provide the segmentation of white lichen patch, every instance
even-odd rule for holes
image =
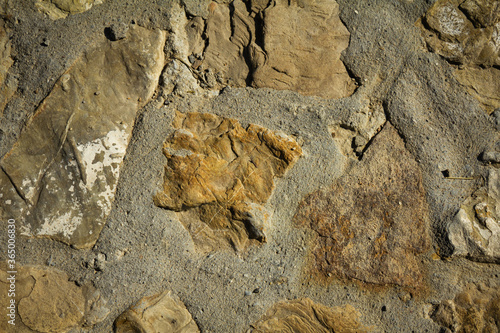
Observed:
[[[75,216],[72,212],[67,212],[59,216],[50,218],[50,217],[44,219],[44,223],[36,233],[39,236],[64,235],[62,236],[66,237],[70,237],[82,222],[83,216],[81,213]]]
[[[115,183],[119,176],[119,167],[121,164],[125,155],[128,143],[129,135],[125,130],[119,130],[118,129],[109,132],[105,137],[77,146],[77,148],[80,152],[82,157],[83,168],[82,172],[85,172],[86,187],[90,189],[95,185],[96,181],[101,181],[106,184]],[[109,167],[112,174],[112,179],[107,179],[104,169]]]
[[[445,34],[450,36],[457,37],[464,33],[465,25],[465,21],[462,14],[458,11],[459,10],[451,5],[447,5],[440,8],[437,14],[437,16],[441,25],[441,32]]]

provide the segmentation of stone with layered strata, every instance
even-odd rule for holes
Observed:
[[[163,49],[166,33],[158,30],[152,31],[134,25],[129,31],[128,39],[112,42],[102,36],[96,46],[89,50],[58,80],[50,94],[40,105],[10,152],[6,154],[0,162],[0,192],[3,202],[0,208],[0,215],[9,218],[13,217],[22,222],[20,229],[25,236],[48,237],[81,248],[92,246],[96,241],[110,211],[119,177],[121,165],[133,130],[136,113],[151,97],[157,85],[164,63]]]
[[[197,325],[180,299],[169,291],[165,291],[155,295],[144,297],[119,316],[115,321],[115,333],[141,332],[146,333],[166,332],[179,333],[196,333],[200,332]]]
[[[158,206],[177,211],[187,229],[191,231],[194,239],[199,248],[207,251],[230,245],[238,250],[246,247],[251,239],[261,242],[266,240],[264,229],[268,221],[270,214],[264,207],[274,188],[274,178],[283,176],[286,171],[294,165],[302,153],[300,146],[291,137],[279,132],[274,132],[260,126],[251,124],[245,129],[234,119],[225,118],[212,114],[192,113],[184,114],[178,113],[172,124],[176,130],[165,142],[163,151],[168,160],[165,166],[163,190],[157,193],[154,200]]]
[[[417,289],[423,286],[424,270],[420,257],[429,248],[428,223],[428,214],[420,168],[412,156],[406,149],[403,141],[394,128],[387,123],[363,155],[362,159],[357,163],[329,189],[315,192],[306,197],[300,204],[294,217],[295,225],[313,230],[313,239],[309,247],[311,272],[320,279],[327,279],[331,276],[341,279],[349,279],[377,285],[398,285]]]
[[[289,332],[315,333],[318,332],[359,333],[372,331],[371,329],[361,324],[359,318],[359,314],[354,307],[348,304],[342,307],[329,307],[315,303],[310,298],[303,298],[295,300],[278,302],[272,306],[258,322],[252,325],[250,332],[256,333]]]

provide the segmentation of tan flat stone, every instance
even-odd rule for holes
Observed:
[[[40,105],[10,152],[6,154],[0,162],[3,173],[0,177],[0,193],[4,194],[5,204],[0,207],[0,216],[20,218],[22,235],[53,238],[79,248],[92,246],[96,241],[110,211],[119,177],[121,166],[133,128],[136,113],[152,96],[164,64],[163,50],[166,34],[161,31],[151,31],[134,25],[129,31],[128,38],[111,43],[104,36],[88,51],[58,80],[50,94]]]

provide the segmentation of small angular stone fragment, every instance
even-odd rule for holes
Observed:
[[[359,321],[359,314],[350,304],[343,307],[327,307],[323,305],[314,303],[309,297],[290,301],[285,301],[274,304],[258,322],[252,325],[250,332],[257,333],[299,332],[304,333],[330,332],[343,333],[359,333],[372,331],[372,329],[364,326]]]
[[[197,325],[180,299],[169,291],[164,292],[148,297],[144,297],[117,318],[115,322],[115,333],[127,333],[131,332],[154,333],[160,332],[185,333],[196,333],[200,332]]]
[[[393,127],[387,123],[368,148],[360,162],[336,182],[331,189],[317,191],[306,197],[299,206],[294,218],[297,226],[310,228],[317,234],[310,246],[312,266],[311,270],[324,280],[331,275],[341,278],[346,278],[372,284],[383,285],[390,284],[418,288],[423,286],[423,269],[419,256],[429,248],[427,208],[420,170],[417,163],[406,149],[403,141]]]
[[[157,85],[164,62],[163,48],[166,36],[165,32],[148,30],[134,25],[126,39],[110,43],[103,35],[95,47],[86,52],[58,81],[49,95],[40,105],[12,149],[0,160],[0,193],[3,201],[0,207],[0,216],[4,218],[15,218],[21,221],[20,229],[23,235],[49,237],[80,248],[92,246],[96,241],[110,211],[119,177],[121,165],[131,136],[137,110],[150,99]]]
[[[469,198],[463,204],[454,219],[448,226],[448,238],[454,248],[453,255],[466,257],[475,261],[486,262],[500,263],[500,173],[496,168],[492,168],[489,173],[487,186],[479,189]]]
[[[178,113],[173,123],[175,131],[165,142],[163,151],[168,160],[165,169],[163,191],[157,193],[154,199],[156,205],[182,213],[181,220],[192,233],[194,237],[200,236],[200,228],[207,237],[195,238],[195,242],[208,251],[229,245],[239,250],[245,248],[249,239],[254,239],[261,242],[265,241],[264,229],[270,214],[263,206],[274,189],[274,177],[282,177],[287,169],[291,168],[302,154],[300,146],[291,138],[281,133],[275,133],[262,127],[252,124],[245,129],[234,119],[223,118],[212,114],[190,113],[186,115]],[[201,220],[203,224],[197,222]]]

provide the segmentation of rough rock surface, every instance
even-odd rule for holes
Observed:
[[[132,306],[116,319],[115,324],[115,333],[127,333],[131,332],[154,333],[160,332],[183,333],[196,333],[200,331],[186,308],[180,299],[176,296],[171,294],[171,291],[165,291],[155,295],[144,297]]]
[[[109,311],[105,306],[105,302],[101,297],[99,291],[92,287],[87,286],[81,287],[70,281],[67,274],[59,270],[42,266],[18,266],[15,275],[15,288],[14,286],[16,305],[16,332],[66,332],[72,328],[85,326],[89,327],[104,319]],[[7,295],[8,289],[12,289],[11,282],[8,278],[12,277],[3,262],[0,272],[0,289],[3,295]],[[11,297],[1,297],[0,305],[5,309],[9,304]],[[5,328],[10,326],[6,323],[10,318],[4,315],[0,320],[0,327]]]
[[[489,287],[484,282],[477,285],[471,284],[466,286],[463,291],[457,294],[453,300],[445,300],[434,306],[429,314],[432,319],[444,328],[444,332],[499,332],[500,310],[500,291],[496,288]]]
[[[10,76],[8,72],[13,63],[11,56],[11,44],[9,38],[9,34],[7,30],[5,22],[2,20],[0,20],[0,116],[1,116],[6,105],[12,96],[15,92],[17,88],[17,80],[11,76]]]
[[[139,27],[133,27],[126,39],[115,42],[106,41],[103,36],[97,46],[83,55],[58,81],[48,97],[41,104],[13,148],[0,162],[0,189],[6,204],[0,208],[0,216],[19,217],[23,222],[23,234],[29,236],[44,236],[59,240],[79,248],[94,245],[111,209],[122,163],[132,131],[137,110],[152,96],[163,66],[163,47],[166,33],[159,31],[152,31]]]
[[[327,307],[323,305],[314,303],[310,298],[303,298],[295,300],[279,302],[272,306],[260,320],[252,326],[251,332],[258,333],[285,332],[292,332],[311,333],[322,332],[355,333],[370,332],[371,330],[363,326],[359,321],[359,313],[351,306],[347,304],[343,307]]]
[[[485,0],[439,0],[430,8],[421,21],[421,25],[425,39],[430,50],[439,54],[452,63],[462,65],[462,67],[456,70],[455,76],[458,81],[467,88],[470,94],[477,98],[489,113],[500,106],[500,100],[498,96],[500,77],[500,31],[500,6],[498,2]]]
[[[66,17],[71,14],[81,13],[86,11],[90,9],[95,5],[102,4],[104,0],[37,0],[35,5],[39,11],[49,16],[53,20],[61,19]]]
[[[451,243],[454,247],[453,255],[460,256],[464,256],[477,261],[500,263],[500,172],[495,168],[491,168],[489,174],[486,185],[474,192],[472,196],[465,201],[458,212],[455,218],[448,227],[448,235]]]
[[[316,234],[311,245],[312,261],[312,270],[326,276],[334,275],[340,278],[348,278],[374,284],[392,284],[416,288],[420,287],[425,273],[418,256],[428,249],[428,218],[421,173],[416,162],[406,149],[397,132],[390,124],[386,124],[381,132],[376,136],[359,164],[353,166],[349,173],[334,184],[331,189],[312,193],[301,203],[294,218],[297,226],[311,228]]]
[[[329,98],[339,98],[351,95],[356,87],[340,58],[340,54],[348,46],[349,33],[339,18],[338,4],[334,1],[253,1],[249,7],[244,2],[237,0],[228,5],[212,3],[207,21],[193,18],[186,26],[186,34],[189,40],[189,55],[199,55],[200,60],[193,61],[192,67],[200,73],[209,87],[218,87],[227,85],[240,87],[249,85],[260,88],[265,87],[282,90],[284,89],[296,91],[304,95],[313,95]]]
[[[262,242],[266,240],[264,229],[268,222],[269,214],[263,206],[271,195],[274,188],[274,178],[283,176],[287,170],[293,166],[302,153],[300,146],[291,138],[282,133],[275,133],[262,127],[251,124],[245,129],[236,120],[225,118],[212,114],[190,113],[186,115],[178,113],[172,124],[176,131],[166,140],[163,151],[168,161],[165,167],[163,190],[154,197],[156,205],[176,211],[192,210],[191,214],[184,214],[185,225],[192,233],[193,239],[200,249],[209,251],[229,244],[239,251],[245,247],[249,238]],[[196,223],[196,216],[205,224]],[[190,221],[193,214],[195,221]]]
[[[498,1],[471,1],[449,2],[467,17],[478,36],[460,57],[465,63],[455,62],[427,49],[425,36],[415,24],[437,1],[431,0],[339,0],[334,1],[202,0],[108,0],[86,11],[54,20],[36,10],[36,0],[0,0],[0,17],[7,32],[3,40],[10,48],[11,64],[4,85],[13,77],[19,84],[0,117],[0,159],[7,159],[46,112],[34,113],[61,87],[60,77],[75,70],[77,58],[86,71],[100,66],[98,62],[85,62],[81,57],[102,44],[119,46],[133,39],[135,26],[165,31],[166,44],[157,54],[167,59],[157,84],[152,82],[153,97],[134,105],[134,123],[112,205],[92,248],[80,249],[46,237],[23,237],[27,223],[34,221],[9,179],[1,169],[0,211],[0,260],[7,258],[8,226],[16,225],[15,260],[20,265],[42,265],[68,273],[69,281],[82,289],[86,304],[84,314],[70,332],[112,332],[117,318],[140,298],[166,290],[174,290],[202,332],[246,332],[278,301],[308,298],[330,308],[349,304],[358,311],[363,324],[384,332],[446,332],[450,330],[432,318],[434,307],[454,298],[469,284],[494,289],[500,285],[500,265],[492,261],[474,259],[467,254],[453,256],[454,247],[449,240],[448,227],[467,200],[478,193],[487,194],[490,183],[489,172],[500,166],[500,108],[488,115],[482,103],[496,104],[498,65],[491,65],[493,52],[482,42],[496,31],[492,21]],[[253,215],[235,211],[235,217],[247,219],[255,226],[272,213],[271,223],[265,224],[266,243],[251,239],[244,251],[210,251],[228,240],[208,241],[216,232],[202,221],[201,206],[178,212],[156,206],[152,199],[164,183],[166,157],[162,154],[165,141],[175,130],[170,126],[177,113],[213,113],[224,119],[237,119],[243,128],[255,123],[277,134],[279,130],[292,136],[302,150],[302,155],[283,177],[274,180],[275,187],[265,204],[251,205]],[[344,227],[335,239],[346,240],[342,233],[355,235],[337,258],[350,261],[340,271],[323,261],[328,269],[316,275],[310,271],[318,262],[310,250],[328,242],[309,227],[296,228],[293,217],[302,201],[310,194],[327,198],[310,210],[309,223],[323,212],[326,220],[333,220],[331,211],[344,212],[352,224],[323,224]],[[328,76],[339,57],[358,87],[340,99],[319,93],[304,94],[318,82],[311,80],[294,87],[289,77],[290,89],[254,87],[260,56],[270,80],[281,74],[265,66],[270,63],[299,76],[308,71],[307,62]],[[399,190],[404,215],[389,184],[408,180],[394,174],[398,170],[413,170],[421,169],[421,183],[428,207],[429,229],[421,227],[416,219],[426,215],[417,210],[423,191]],[[37,157],[25,163],[14,163],[16,170],[30,168],[60,148],[60,133],[44,128],[40,131],[48,136],[32,141]],[[120,79],[150,66],[126,55],[121,59],[108,52],[106,61],[132,61],[115,75],[99,72],[109,90],[120,85]],[[80,143],[90,142],[110,132],[104,126],[109,117],[96,111],[69,130],[84,132],[88,124],[101,131]],[[90,92],[83,103],[66,99],[70,109],[88,107],[106,92],[89,86],[94,81],[82,79],[77,87]],[[405,146],[389,160],[380,151],[380,139],[388,136],[386,121],[398,131],[390,145]],[[486,100],[479,102],[456,78],[465,73]],[[488,237],[478,217],[488,217],[488,211],[474,204],[467,213]],[[116,88],[115,92],[137,96],[145,84],[133,79],[127,87]],[[39,209],[41,219],[48,209],[67,211],[71,201],[61,199]],[[420,254],[415,245],[428,230],[433,250]],[[26,326],[18,315],[15,327],[0,324],[0,332],[16,333]],[[66,143],[52,168],[74,156]],[[7,317],[3,302],[10,298],[0,291],[0,321]],[[60,108],[61,120],[51,118],[55,128],[69,118],[66,109]],[[412,290],[409,284],[420,277],[426,282],[421,290]],[[474,317],[498,325],[492,310],[491,315]],[[17,292],[22,293],[22,273],[17,274]],[[329,84],[340,84],[346,76],[336,75]],[[374,221],[396,221],[390,229]],[[110,99],[117,113],[128,111]],[[215,69],[221,59],[232,68]],[[337,14],[348,34],[335,24]],[[74,179],[80,180],[79,169],[72,167]],[[100,214],[87,205],[89,217]],[[389,284],[384,286],[367,283],[364,279]],[[286,37],[276,38],[276,33],[287,31]],[[194,244],[207,244],[202,252]],[[348,47],[337,53],[348,38]],[[485,201],[492,214],[491,198]],[[87,285],[97,289],[86,294]],[[64,179],[64,173],[56,174],[55,179]],[[492,244],[478,240],[483,248]],[[278,10],[291,19],[284,21]],[[60,191],[69,194],[70,185]],[[470,308],[482,309],[479,302]],[[412,160],[409,168],[400,166]],[[296,24],[293,35],[287,32]]]

